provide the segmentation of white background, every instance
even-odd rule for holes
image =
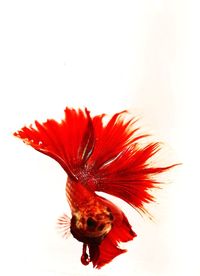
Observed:
[[[0,275],[102,275],[169,276],[200,275],[199,253],[200,241],[199,212],[200,208],[199,191],[199,78],[200,50],[199,31],[200,23],[198,1],[187,0],[91,1],[20,1],[7,1],[0,2],[0,169]],[[97,272],[91,266],[85,267],[80,263],[81,244],[71,237],[65,241],[58,234],[55,227],[57,217],[68,209],[64,192],[66,175],[54,161],[36,152],[13,137],[12,132],[37,119],[43,120],[48,117],[61,118],[66,105],[78,107],[87,106],[93,113],[111,113],[126,109],[142,117],[141,124],[148,130],[153,131],[156,137],[167,143],[174,160],[184,164],[168,176],[171,182],[160,194],[158,198],[159,205],[154,206],[155,222],[142,218],[128,206],[121,204],[139,237],[125,246],[130,250]]]

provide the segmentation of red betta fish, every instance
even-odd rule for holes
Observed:
[[[152,166],[151,157],[155,155],[160,149],[160,143],[157,142],[144,145],[143,140],[147,135],[142,135],[136,134],[139,129],[135,127],[136,118],[125,120],[126,111],[118,113],[113,116],[105,123],[104,118],[104,114],[92,117],[87,109],[86,110],[65,108],[65,118],[60,122],[50,119],[43,123],[35,122],[35,126],[24,127],[14,134],[36,150],[56,160],[62,167],[68,175],[66,186],[66,194],[71,210],[71,220],[66,214],[59,219],[59,225],[63,230],[66,237],[70,231],[78,241],[83,242],[83,250],[81,258],[82,264],[87,265],[91,262],[95,268],[100,268],[122,253],[127,251],[119,247],[119,242],[127,242],[133,239],[136,235],[122,210],[110,201],[94,193],[97,191],[103,192],[117,197],[125,201],[139,211],[146,212],[144,204],[153,201],[153,197],[148,190],[156,187],[158,183],[155,176],[173,167],[174,165],[164,167],[160,166]]]

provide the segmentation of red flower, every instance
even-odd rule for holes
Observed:
[[[116,256],[126,251],[119,248],[119,243],[132,240],[136,235],[133,231],[125,215],[118,207],[108,200],[96,194],[95,191],[101,191],[119,197],[138,210],[145,213],[144,203],[153,201],[153,197],[148,190],[157,187],[158,183],[154,176],[169,169],[175,165],[164,167],[153,167],[150,162],[150,158],[160,149],[160,143],[149,143],[145,145],[141,143],[147,135],[136,135],[139,129],[135,127],[135,119],[125,121],[126,112],[117,113],[106,123],[103,122],[104,115],[92,117],[87,109],[83,110],[77,110],[66,108],[65,113],[65,118],[60,122],[51,119],[41,124],[35,120],[35,126],[25,127],[13,134],[22,139],[25,143],[30,145],[36,150],[53,158],[61,165],[68,175],[68,180],[66,186],[66,190],[67,198],[71,208],[72,217],[71,220],[65,215],[59,219],[59,225],[63,230],[66,237],[70,231],[75,238],[83,243],[83,251],[81,259],[82,263],[86,265],[92,262],[94,267],[99,268],[108,263]]]

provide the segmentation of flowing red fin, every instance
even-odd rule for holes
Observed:
[[[60,122],[51,119],[43,123],[35,122],[35,127],[32,126],[28,127],[24,127],[19,131],[14,133],[14,135],[20,138],[27,144],[31,146],[38,151],[51,157],[57,161],[63,168],[72,179],[77,180],[77,175],[80,170],[82,170],[84,165],[92,153],[94,146],[94,135],[93,126],[89,111],[87,109],[83,110],[78,110],[66,108],[65,111],[65,118]]]
[[[71,222],[70,218],[65,214],[62,214],[64,215],[60,217],[57,222],[57,227],[58,231],[62,234],[63,238],[67,239],[70,236],[71,232],[70,230]]]
[[[53,120],[48,120],[42,124],[35,121],[35,126],[25,127],[14,134],[35,149],[53,158],[61,165],[68,175],[73,181],[80,182],[92,191],[101,191],[118,197],[124,200],[136,209],[141,210],[145,212],[144,203],[153,201],[153,196],[149,193],[150,189],[157,187],[159,182],[156,177],[159,174],[172,168],[174,165],[162,167],[152,165],[151,158],[159,151],[160,143],[149,143],[145,146],[141,141],[149,134],[139,134],[136,125],[137,118],[126,120],[126,111],[115,114],[106,124],[103,120],[104,114],[91,118],[88,110],[78,110],[65,108],[65,117],[60,123]]]
[[[101,244],[99,249],[98,247],[99,253],[99,258],[93,260],[93,264],[94,268],[100,269],[101,268],[105,265],[109,263],[116,257],[128,251],[125,249],[120,249],[117,244],[118,243],[113,243],[109,236],[102,242]]]
[[[143,204],[154,200],[153,196],[150,193],[150,189],[158,187],[159,182],[157,178],[157,175],[168,170],[178,164],[162,167],[152,165],[151,158],[160,150],[161,144],[159,143],[147,143],[144,145],[145,138],[150,135],[146,134],[137,134],[139,129],[135,124],[137,120],[134,118],[127,121],[124,119],[125,112],[120,112],[122,113],[115,114],[107,124],[103,126],[102,119],[97,117],[93,119],[95,133],[97,138],[93,153],[89,160],[90,174],[96,176],[94,181],[87,182],[91,189],[104,192],[118,197],[122,199],[138,210],[148,213]]]

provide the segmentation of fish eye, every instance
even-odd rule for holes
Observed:
[[[97,222],[92,218],[90,216],[87,220],[87,226],[90,228],[95,228],[97,226]]]

